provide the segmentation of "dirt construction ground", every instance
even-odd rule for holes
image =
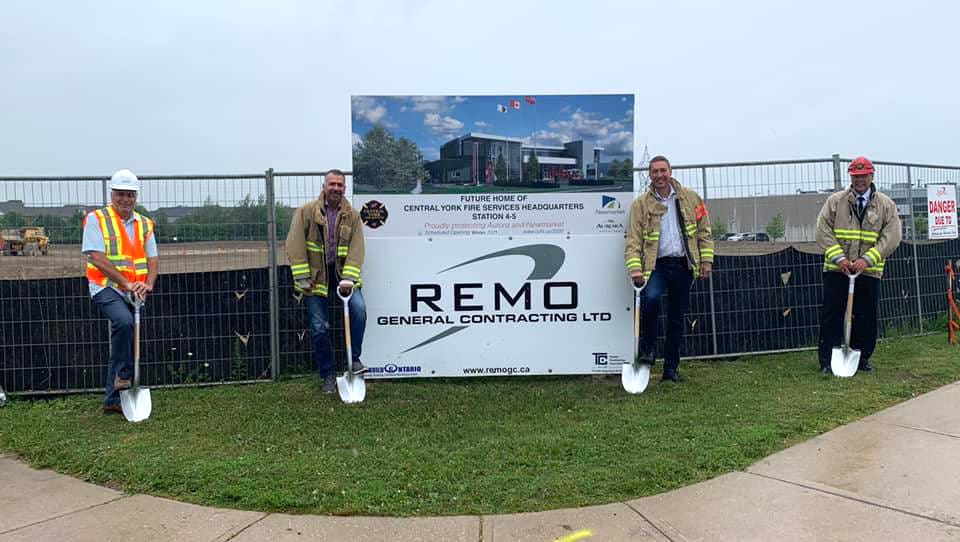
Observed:
[[[160,245],[161,274],[263,268],[268,265],[268,254],[266,241],[217,241],[216,242],[168,243]],[[0,256],[0,280],[80,277],[84,275],[85,259],[80,253],[80,245],[50,245],[49,255],[45,256]],[[717,255],[758,255],[781,251],[792,243],[735,242],[717,241],[716,246]],[[804,252],[818,252],[814,243],[800,243],[791,245]],[[277,245],[278,265],[288,265],[282,242]]]

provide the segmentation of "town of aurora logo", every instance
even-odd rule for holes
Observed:
[[[361,219],[366,226],[372,229],[376,229],[384,225],[388,217],[388,213],[387,209],[382,203],[375,200],[372,200],[365,203],[360,210],[360,215]]]

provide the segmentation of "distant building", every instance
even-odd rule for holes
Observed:
[[[40,216],[55,216],[63,218],[70,218],[80,214],[84,215],[96,208],[92,206],[72,205],[66,205],[58,207],[27,207],[22,200],[9,200],[4,202],[0,202],[0,215],[10,213],[14,213],[25,218],[32,218]]]
[[[811,193],[807,194],[710,199],[707,202],[711,223],[722,223],[730,233],[765,232],[767,226],[778,213],[782,213],[785,224],[785,236],[778,241],[795,242],[810,242],[815,240],[816,217],[830,193]]]
[[[23,200],[9,200],[0,203],[0,216],[7,213],[14,213],[25,218],[33,218],[41,216],[55,216],[63,218],[70,218],[78,215],[84,215],[101,207],[102,206],[68,205],[57,207],[31,207],[25,206]],[[162,207],[152,211],[148,211],[148,215],[152,217],[157,214],[162,214],[172,223],[195,212],[200,207],[173,206],[175,207]]]
[[[537,145],[528,145],[518,138],[471,132],[446,143],[440,148],[440,159],[425,163],[425,167],[430,174],[432,183],[462,183],[493,184],[495,180],[513,182],[526,181],[520,164],[527,164],[534,153],[540,166],[539,180],[553,181],[563,179],[596,179],[598,166],[603,149],[582,140],[572,141],[559,146]],[[496,179],[496,163],[502,157],[506,172],[503,179]]]
[[[22,215],[24,208],[24,202],[21,200],[7,200],[9,201],[0,202],[0,215],[7,213],[13,212]]]
[[[821,191],[799,192],[794,195],[778,195],[747,197],[710,199],[707,204],[712,222],[720,221],[730,233],[765,232],[767,226],[778,213],[783,214],[785,225],[785,236],[781,241],[792,242],[810,242],[815,240],[816,219],[827,198],[832,194],[831,190]],[[905,238],[910,238],[913,224],[910,218],[910,199],[911,191],[909,186],[895,184],[888,188],[881,186],[880,191],[893,199],[896,204]],[[919,188],[915,187],[912,191],[914,216],[926,217],[927,196],[926,187]]]
[[[164,215],[169,223],[173,223],[180,219],[190,215],[198,210],[198,207],[175,206],[173,207],[162,207],[158,208],[150,214],[151,218],[156,218],[157,215]]]

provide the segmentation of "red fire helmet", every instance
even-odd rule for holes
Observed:
[[[865,157],[861,156],[854,159],[850,164],[848,168],[848,173],[854,176],[872,174],[875,172],[874,166],[870,160]]]

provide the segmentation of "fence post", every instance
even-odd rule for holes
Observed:
[[[269,307],[270,355],[271,379],[276,380],[278,376],[279,340],[278,280],[277,273],[276,232],[276,217],[275,190],[273,168],[268,168],[265,173],[265,185],[267,212],[268,269]]]
[[[104,178],[101,182],[102,193],[102,197],[103,205],[107,206],[110,202],[110,198],[108,196],[108,179]]]
[[[713,272],[711,272],[708,279],[710,306],[711,333],[713,350],[714,355],[718,354],[718,348],[716,324],[715,304],[714,291]],[[706,174],[706,168],[701,166],[702,195],[705,202],[708,198],[708,194]],[[709,222],[709,213],[706,218]]]
[[[919,332],[923,334],[923,318],[918,258],[915,213],[914,208],[911,166],[907,165],[906,169],[908,184],[908,195],[910,214],[910,225],[913,265],[914,263],[915,282],[917,293],[918,321],[919,327]]]
[[[840,159],[840,154],[833,154],[832,157],[833,162],[834,178],[834,191],[838,191],[842,190],[843,186],[843,181],[841,172]]]

